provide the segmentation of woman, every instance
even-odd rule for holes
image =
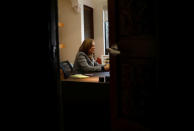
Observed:
[[[104,71],[108,71],[109,69],[109,64],[108,64],[104,66],[99,64],[94,60],[95,44],[94,40],[92,39],[88,39],[84,40],[76,56],[73,68],[73,72],[77,74],[79,73],[80,74],[95,72]]]

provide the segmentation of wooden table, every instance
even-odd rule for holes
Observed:
[[[79,100],[84,99],[93,100],[91,99],[96,99],[100,100],[104,99],[108,99],[109,89],[110,82],[99,82],[99,78],[102,77],[110,76],[109,72],[99,72],[97,73],[90,74],[93,75],[87,78],[81,78],[83,79],[72,78],[62,79],[61,81],[61,85],[63,93],[65,98],[67,97],[67,99],[75,99],[79,98]]]
[[[109,72],[96,72],[98,73],[85,74],[90,76],[87,78],[70,78],[64,79],[63,77],[62,81],[65,82],[80,82],[95,83],[104,83],[105,84],[109,82],[100,82],[99,79],[101,77],[105,79],[105,77],[110,77],[110,76]]]
[[[81,78],[82,79],[76,78],[70,78],[64,79],[61,81],[68,82],[87,82],[98,83],[99,81],[99,77],[97,76],[93,76],[95,77]]]

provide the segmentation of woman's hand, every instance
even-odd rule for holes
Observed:
[[[104,67],[104,70],[107,71],[110,69],[110,64],[106,64]]]

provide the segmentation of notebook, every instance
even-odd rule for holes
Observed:
[[[75,75],[70,75],[70,78],[78,78],[78,79],[82,78],[86,78],[90,77],[85,75],[79,74],[73,74]]]

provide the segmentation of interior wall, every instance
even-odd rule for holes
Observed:
[[[60,61],[68,60],[72,63],[74,62],[75,56],[77,52],[78,47],[80,46],[81,40],[81,14],[79,13],[77,13],[73,10],[72,5],[70,0],[58,0],[58,21],[63,23],[64,25],[64,27],[59,27],[59,41],[60,43],[64,43],[65,48],[60,49]]]
[[[104,40],[103,21],[103,8],[107,6],[107,0],[81,0],[81,9],[80,13],[76,13],[73,9],[72,7],[71,0],[58,0],[58,20],[64,24],[64,27],[59,27],[59,41],[60,43],[64,43],[65,48],[60,49],[60,61],[69,60],[73,64],[78,50],[80,46],[84,39],[84,26],[83,5],[86,5],[93,8],[94,10],[94,38],[96,45],[96,57],[101,57],[101,55],[104,55]]]

